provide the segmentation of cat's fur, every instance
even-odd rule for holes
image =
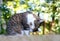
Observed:
[[[37,31],[40,23],[38,22],[40,21],[39,17],[33,14],[31,13],[33,12],[23,12],[25,13],[16,14],[12,16],[9,20],[7,24],[7,29],[6,27],[7,34],[11,35],[18,34],[16,33],[21,34],[23,33],[21,31],[25,30],[29,30],[30,31],[29,23],[28,25],[27,22],[27,16],[26,18],[27,14],[32,14],[35,18],[37,20],[34,20],[34,27],[35,25],[34,29],[32,29],[31,28],[32,32]],[[33,18],[32,17],[32,19],[33,19]]]

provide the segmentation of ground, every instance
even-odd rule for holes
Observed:
[[[10,36],[0,35],[0,41],[60,41],[60,35],[43,35],[37,36],[39,35],[32,36],[32,35],[28,37],[26,36]]]

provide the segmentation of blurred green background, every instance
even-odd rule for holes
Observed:
[[[38,14],[42,14],[43,12],[44,18],[44,25],[40,26],[41,32],[39,33],[43,35],[44,34],[50,34],[51,33],[56,34],[60,34],[60,0],[0,0],[0,34],[5,34],[6,33],[5,29],[6,31],[6,25],[8,21],[11,16],[17,13],[19,13],[27,11],[31,11],[35,14],[37,15]]]

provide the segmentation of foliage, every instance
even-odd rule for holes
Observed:
[[[2,13],[0,21],[1,20],[0,22],[1,30],[0,34],[6,33],[4,28],[3,25],[5,22],[7,24],[8,21],[11,16],[11,12],[10,11],[7,7],[6,4],[1,4],[0,6],[0,10]]]
[[[41,14],[41,12],[44,13],[44,18],[45,18],[45,21],[47,19],[47,21],[46,21],[46,29],[50,30],[50,23],[54,21],[55,24],[55,26],[52,27],[53,29],[52,29],[55,33],[60,33],[60,26],[59,26],[60,25],[59,23],[60,21],[59,20],[60,17],[59,16],[60,16],[60,3],[59,0],[57,1],[57,0],[13,0],[11,1],[11,0],[6,1],[6,0],[4,1],[4,4],[3,4],[0,6],[0,10],[2,11],[2,17],[5,21],[7,23],[10,17],[14,14],[16,13],[24,12],[24,11],[33,11],[33,12],[36,12],[35,14],[38,12],[39,14]],[[15,12],[13,13],[13,12]],[[48,15],[46,16],[46,15]],[[47,18],[47,17],[49,17]],[[57,28],[59,28],[57,29]],[[57,26],[56,26],[57,25]]]
[[[9,9],[7,8],[6,4],[2,4],[0,7],[0,9],[2,12],[2,16],[1,17],[7,22],[11,16],[11,13]]]

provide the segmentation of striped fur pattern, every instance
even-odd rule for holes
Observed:
[[[23,12],[25,13],[16,14],[12,16],[9,20],[7,24],[7,29],[6,27],[7,34],[11,35],[18,34],[16,33],[21,34],[22,32],[20,31],[24,30],[28,30],[30,33],[30,27],[28,23],[27,25],[27,17],[25,17],[29,14],[32,14],[31,12]],[[31,29],[32,31],[33,32],[38,30],[39,24],[39,18],[33,14],[34,18],[35,16],[36,20],[34,20],[34,27],[35,25],[34,29]]]

